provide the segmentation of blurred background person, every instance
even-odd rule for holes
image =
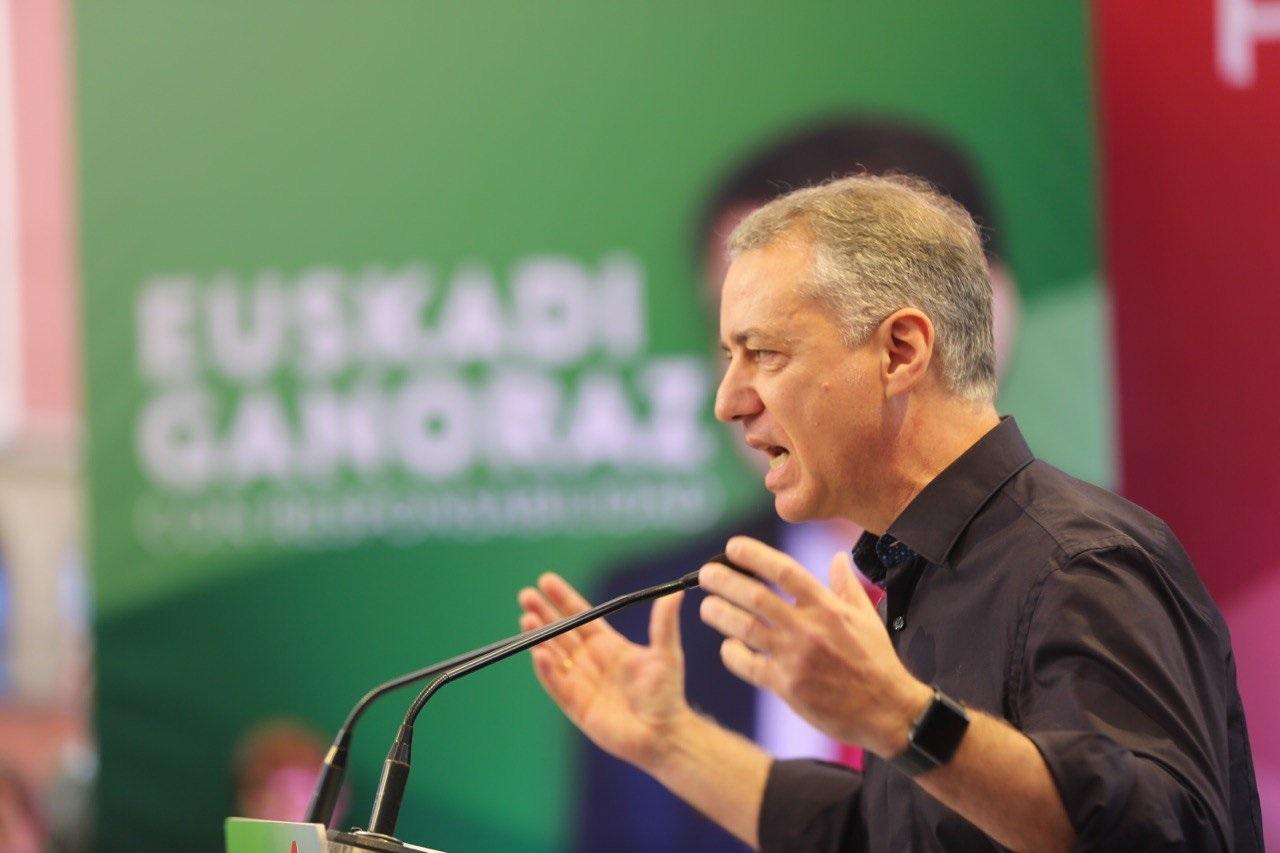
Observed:
[[[263,721],[249,729],[236,746],[233,761],[234,785],[234,814],[241,817],[282,821],[299,821],[304,820],[328,743],[316,730],[301,721],[282,718]],[[345,812],[346,797],[344,791],[335,810],[333,825],[338,826]]]
[[[49,840],[44,821],[35,798],[27,784],[15,768],[7,764],[0,764],[0,851],[7,853],[44,853],[49,849]]]

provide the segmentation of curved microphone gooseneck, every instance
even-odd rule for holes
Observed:
[[[389,680],[368,691],[350,711],[327,752],[312,797],[305,820],[327,826],[334,813],[346,770],[350,746],[355,725],[370,705],[383,695],[410,684],[426,679],[516,641],[523,635],[517,634],[483,647]]]
[[[409,773],[414,722],[428,700],[445,684],[630,605],[668,595],[698,585],[698,571],[693,571],[675,580],[623,595],[590,609],[518,636],[510,643],[480,650],[472,657],[446,670],[420,692],[411,705],[398,731],[383,768],[367,833],[393,839],[394,833]],[[758,580],[758,576],[732,562],[723,553],[710,558],[705,562],[717,562]]]

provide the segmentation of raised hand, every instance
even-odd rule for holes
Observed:
[[[651,767],[659,760],[668,736],[680,720],[691,713],[684,695],[684,664],[680,641],[678,614],[682,592],[654,601],[650,623],[650,644],[646,646],[629,641],[603,621],[594,622],[531,649],[535,673],[542,686],[575,725],[603,750],[641,767]],[[521,629],[528,631],[589,608],[589,604],[570,584],[554,573],[541,575],[537,588],[526,587],[518,593]]]
[[[772,583],[793,601],[788,601],[764,584],[712,563],[700,572],[700,585],[711,594],[701,605],[702,620],[728,637],[721,647],[725,667],[747,682],[777,694],[812,725],[841,742],[858,744],[882,756],[895,754],[906,746],[907,722],[927,703],[931,690],[911,676],[895,652],[884,625],[855,576],[847,554],[838,554],[832,561],[830,590],[785,554],[748,537],[734,537],[727,545],[727,556]]]

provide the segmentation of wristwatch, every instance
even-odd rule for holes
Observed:
[[[969,725],[969,718],[963,706],[943,693],[934,685],[933,698],[913,722],[909,731],[907,748],[900,754],[890,759],[891,765],[909,777],[914,777],[926,771],[947,763],[955,753]]]

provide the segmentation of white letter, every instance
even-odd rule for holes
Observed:
[[[277,278],[269,273],[261,276],[249,293],[249,300],[243,299],[246,295],[230,276],[219,276],[206,295],[207,310],[209,315],[209,342],[214,362],[225,376],[242,380],[259,380],[269,375],[277,366],[282,353],[287,312],[284,294]],[[244,301],[249,301],[249,315],[246,319]]]
[[[1259,41],[1280,39],[1280,3],[1255,0],[1218,0],[1216,43],[1219,74],[1230,85],[1236,88],[1245,88],[1253,85],[1256,79],[1256,46]]]
[[[630,254],[620,253],[607,257],[601,264],[598,276],[598,291],[594,300],[595,316],[594,324],[603,349],[616,360],[634,356],[642,352],[646,343],[646,312],[643,273],[638,262]]]
[[[339,372],[345,366],[348,354],[343,296],[343,276],[339,270],[322,268],[305,271],[299,278],[295,295],[297,325],[299,337],[299,370],[305,377],[323,377]]]
[[[562,396],[559,385],[545,374],[531,370],[510,369],[494,375],[487,390],[483,422],[488,433],[494,467],[546,468],[558,460],[551,458],[554,446],[556,420]]]
[[[359,305],[359,345],[365,357],[371,361],[402,365],[410,363],[422,352],[431,348],[423,333],[427,304],[433,290],[428,271],[422,265],[412,265],[394,275],[378,268],[366,269],[357,293]]]
[[[513,274],[513,287],[521,349],[534,358],[551,365],[564,365],[579,359],[589,350],[592,338],[589,279],[581,266],[568,258],[542,257],[529,260],[517,266]]]
[[[301,429],[301,440],[297,457],[299,466],[306,475],[322,478],[334,475],[339,464],[348,464],[358,473],[364,475],[375,473],[385,460],[386,406],[381,393],[375,389],[360,389],[342,398],[330,390],[309,391],[302,394],[298,406]]]
[[[291,446],[290,433],[279,400],[272,394],[265,392],[252,392],[241,397],[227,436],[226,445],[227,462],[236,482],[245,483],[261,477],[282,479],[288,475],[290,467]]]
[[[593,373],[582,377],[572,412],[567,438],[568,450],[577,461],[587,466],[604,463],[622,466],[634,455],[630,450],[635,434],[635,426],[629,401],[617,376],[601,373]]]
[[[150,479],[171,488],[194,491],[207,486],[213,472],[212,404],[209,395],[200,391],[183,391],[160,396],[149,401],[140,413],[136,433],[136,446],[142,468]]]
[[[502,354],[505,326],[502,309],[491,274],[482,266],[463,267],[455,274],[439,317],[438,326],[445,350],[454,361],[492,361]]]
[[[136,311],[139,365],[144,376],[158,383],[191,381],[196,375],[196,359],[193,335],[195,283],[189,278],[161,278],[148,281],[137,298]]]
[[[655,360],[643,372],[639,380],[650,402],[650,417],[648,447],[652,461],[662,467],[693,471],[709,457],[714,444],[706,432],[701,418],[706,409],[709,385],[704,364],[700,360],[686,357]]]
[[[460,381],[451,377],[424,377],[411,382],[402,389],[397,404],[394,419],[403,462],[411,473],[430,479],[444,479],[465,470],[472,462],[472,405],[469,389]]]

